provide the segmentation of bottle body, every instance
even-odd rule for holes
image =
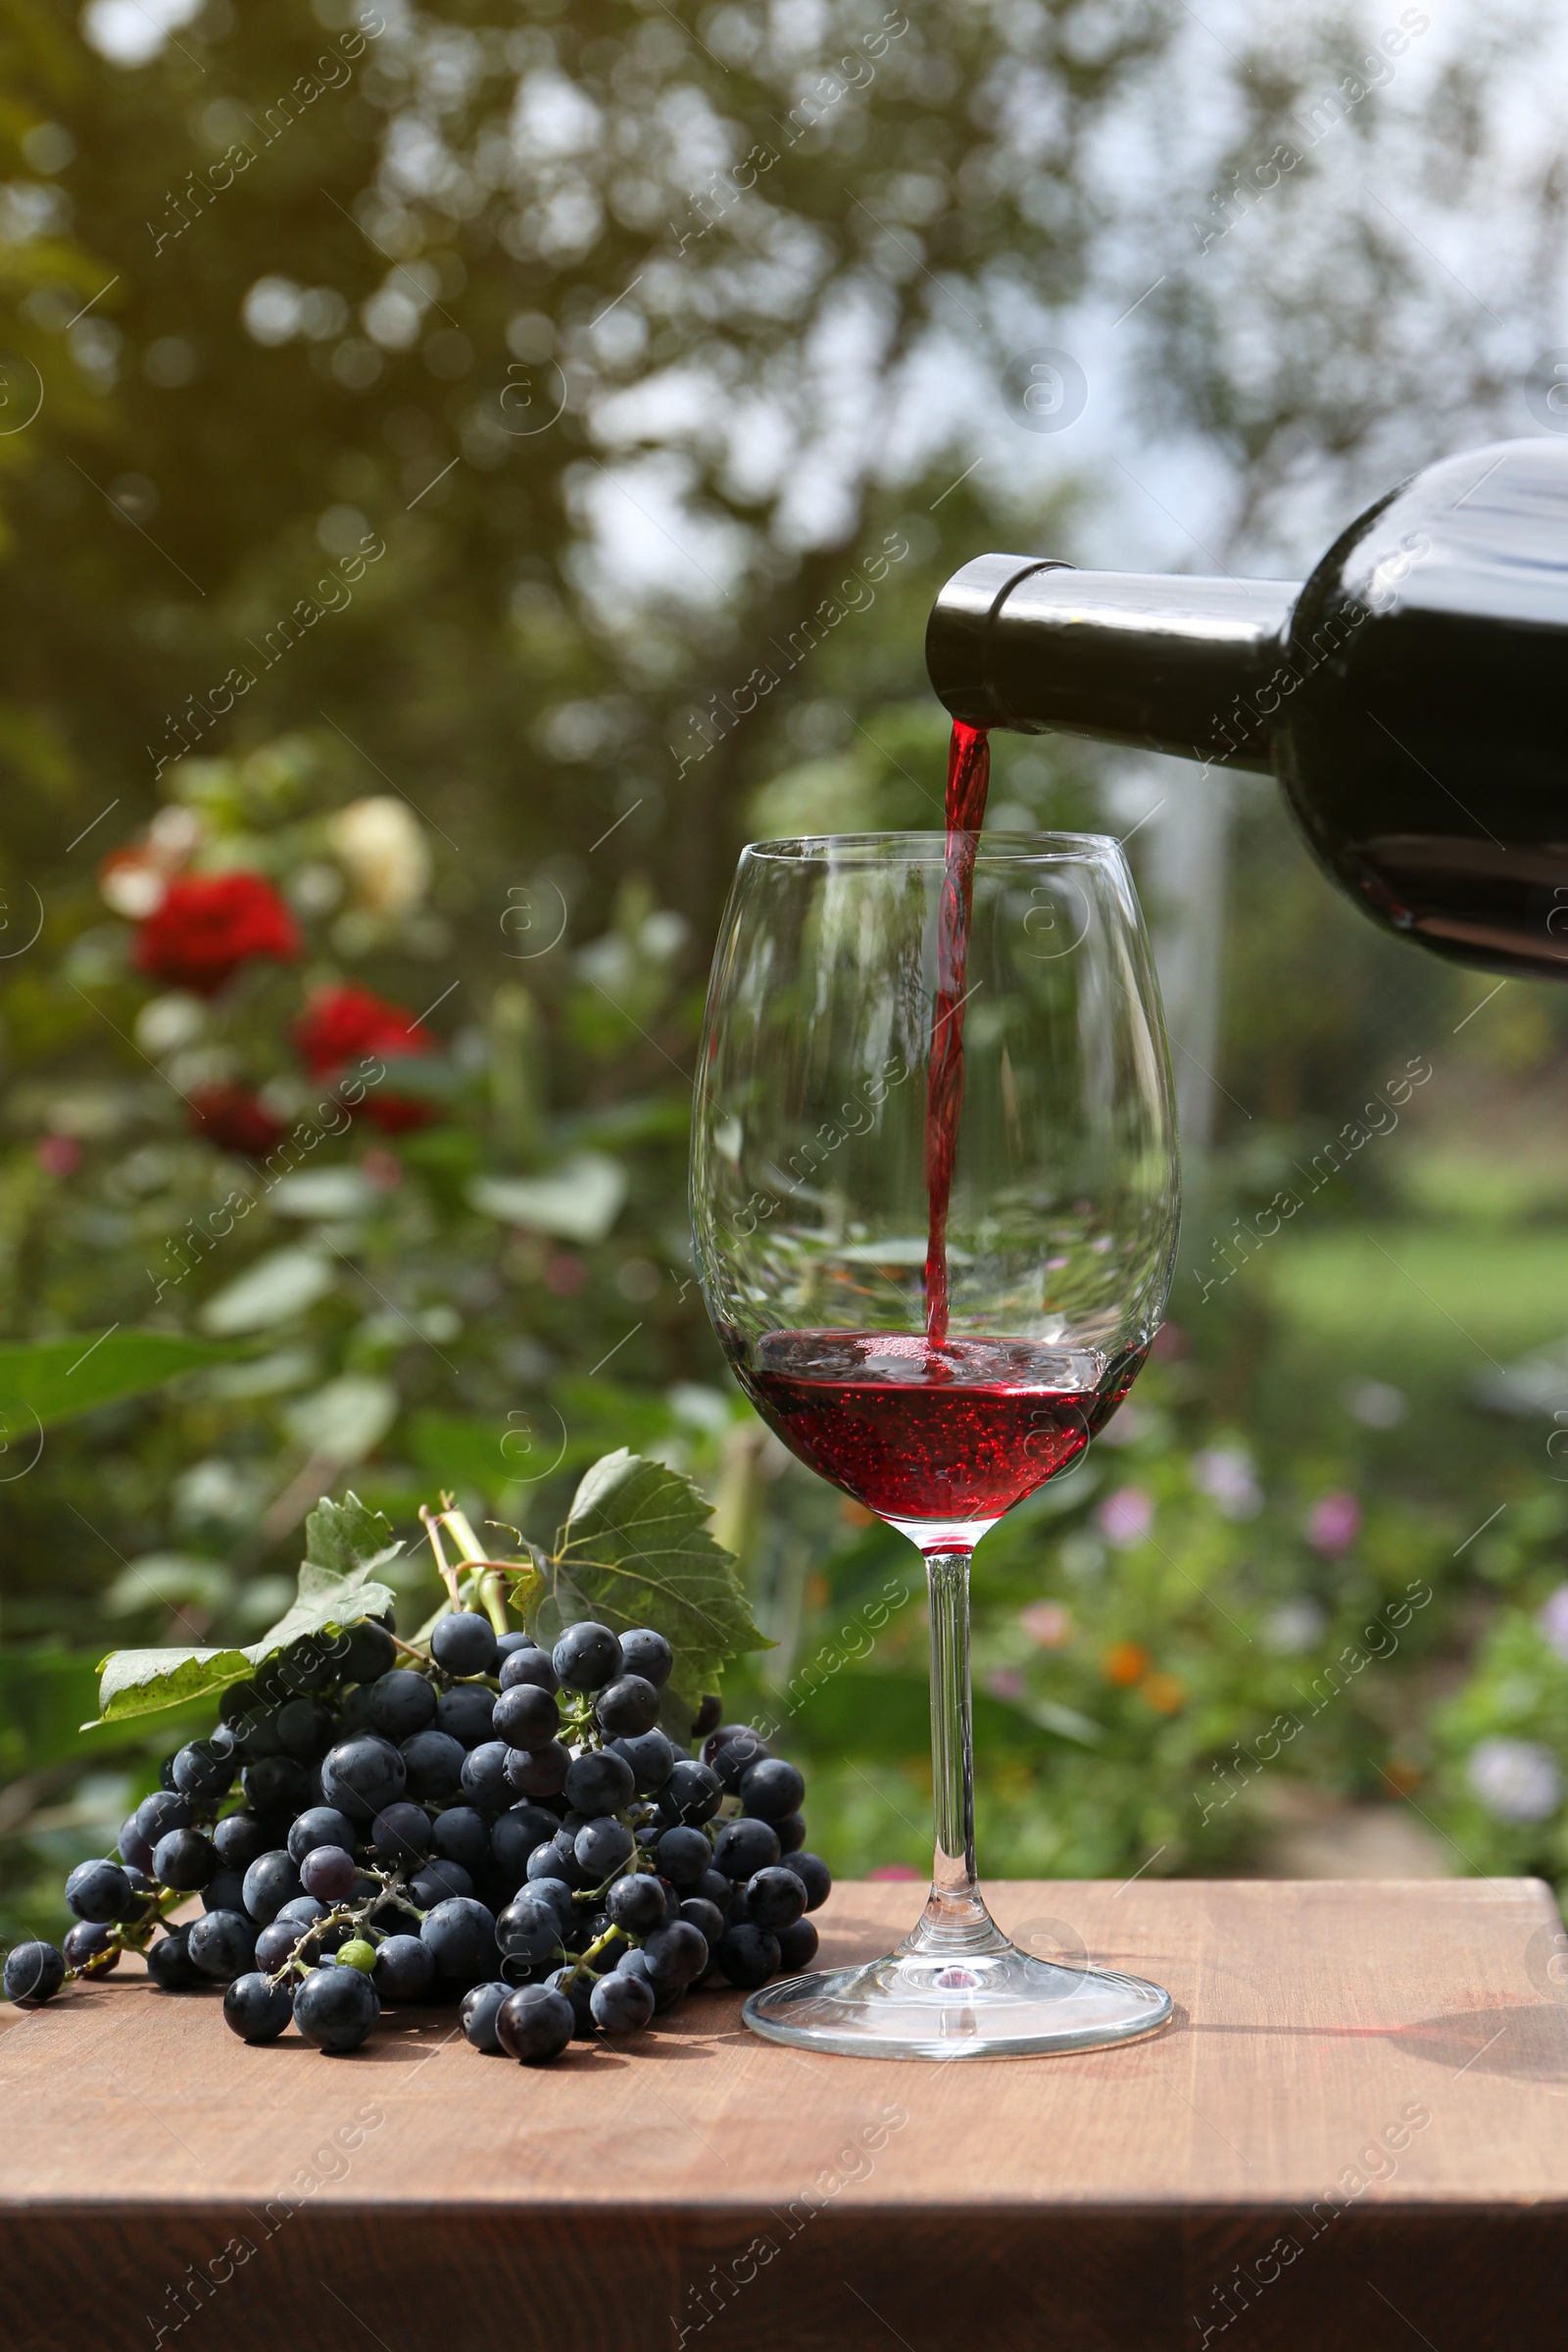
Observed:
[[[1352,523],[1299,590],[1292,583],[1087,574],[1025,558],[982,557],[943,589],[926,639],[931,680],[950,710],[973,724],[1071,732],[1276,774],[1319,862],[1376,920],[1445,956],[1491,969],[1568,976],[1568,732],[1562,713],[1568,671],[1568,443],[1534,439],[1500,444],[1430,466]]]

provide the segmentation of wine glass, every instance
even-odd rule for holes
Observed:
[[[1154,2032],[1172,2013],[1167,1992],[1127,1975],[1059,1966],[1018,1951],[993,1923],[975,1881],[967,1580],[973,1545],[1006,1511],[1076,1459],[1119,1404],[1144,1361],[1168,1293],[1180,1202],[1175,1112],[1158,993],[1129,868],[1115,840],[1087,834],[826,836],[763,843],[744,851],[716,949],[694,1110],[692,1197],[697,1261],[708,1309],[735,1374],[760,1414],[797,1455],[921,1548],[928,1572],[935,1838],[933,1884],[922,1918],[894,1953],[872,1964],[776,1981],[747,2000],[746,2023],[771,2039],[852,2054],[947,2057],[1094,2047]],[[966,971],[955,948],[954,841],[972,858]]]

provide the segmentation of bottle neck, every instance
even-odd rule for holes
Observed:
[[[1081,571],[1056,562],[990,554],[965,565],[946,583],[933,609],[926,636],[926,662],[933,686],[952,715],[976,726],[1030,732],[1060,731],[1190,758],[1268,771],[1271,722],[1259,713],[1255,699],[1282,661],[1298,583]]]

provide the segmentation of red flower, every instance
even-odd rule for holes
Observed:
[[[279,1142],[284,1130],[250,1090],[231,1082],[202,1086],[189,1098],[193,1128],[219,1147],[262,1159]]]
[[[139,968],[170,985],[208,995],[215,994],[244,961],[261,956],[288,961],[299,953],[299,932],[288,907],[270,882],[255,872],[239,870],[218,875],[187,876],[172,880],[159,906],[140,926],[134,956]]]
[[[352,984],[317,992],[295,1031],[296,1044],[315,1078],[335,1077],[367,1061],[430,1054],[437,1050],[437,1040],[405,1008]],[[430,1105],[414,1098],[388,1093],[373,1084],[368,1087],[361,1108],[387,1134],[423,1125],[434,1115]]]

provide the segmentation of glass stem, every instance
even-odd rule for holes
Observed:
[[[975,1879],[972,1725],[969,1653],[969,1549],[926,1553],[929,1600],[934,1835],[933,1883],[925,1913],[906,1948],[958,1952],[1000,1948],[1004,1942],[989,1917]]]

